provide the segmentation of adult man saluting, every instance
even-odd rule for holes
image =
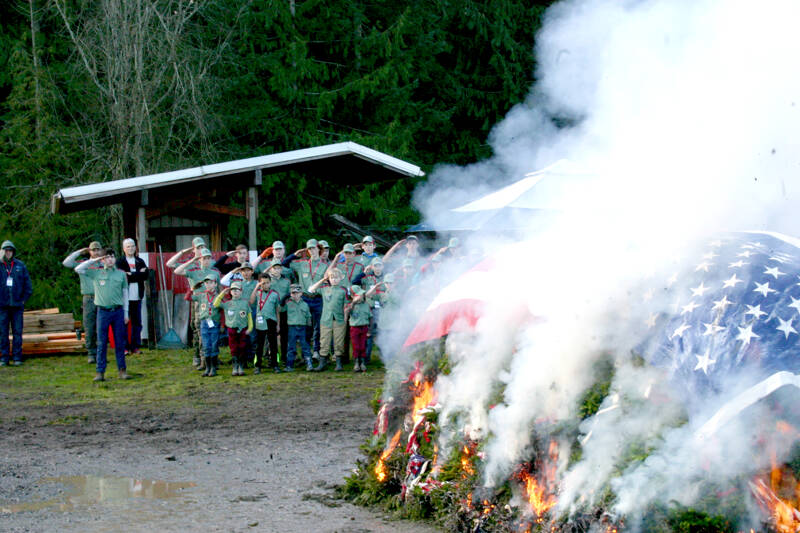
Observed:
[[[82,297],[82,323],[85,334],[85,342],[88,353],[88,362],[92,364],[96,363],[97,341],[97,330],[96,326],[97,312],[94,301],[94,289],[92,281],[84,275],[79,275],[80,281],[80,289]],[[92,241],[88,248],[84,248],[73,252],[65,258],[62,264],[67,268],[74,270],[76,266],[82,262],[78,257],[88,254],[90,259],[95,259],[99,257],[104,253],[100,243],[96,241]],[[96,266],[92,268],[100,268],[102,267]]]
[[[11,241],[7,240],[1,244],[2,254],[0,266],[0,366],[9,366],[9,326],[10,324],[13,337],[12,350],[15,367],[22,365],[22,338],[24,305],[32,294],[32,284],[27,269],[22,261],[15,258],[16,249]]]
[[[103,256],[85,261],[75,268],[76,273],[85,275],[93,282],[95,304],[98,310],[97,325],[97,336],[98,342],[96,375],[93,381],[104,381],[107,361],[108,330],[110,325],[113,333],[116,361],[120,379],[131,379],[126,370],[125,354],[126,334],[126,326],[129,321],[128,284],[125,273],[117,269],[115,253],[112,248],[107,248]],[[102,263],[102,269],[94,269],[89,267]]]

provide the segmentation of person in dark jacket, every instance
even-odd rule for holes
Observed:
[[[23,315],[25,303],[29,299],[33,292],[31,280],[25,264],[15,257],[16,249],[11,241],[7,240],[0,245],[2,256],[0,262],[0,366],[9,366],[9,325],[13,336],[11,350],[15,366],[22,365],[22,345]]]
[[[124,256],[116,260],[116,268],[124,272],[127,278],[128,285],[129,317],[131,324],[130,334],[127,339],[126,354],[138,354],[141,344],[141,335],[142,327],[141,308],[145,294],[145,283],[149,276],[147,267],[143,260],[138,256],[136,242],[132,238],[128,238],[123,241]]]

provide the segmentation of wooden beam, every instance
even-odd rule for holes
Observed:
[[[140,207],[137,211],[136,226],[136,239],[139,252],[142,253],[147,251],[146,247],[147,239],[147,230],[146,207]]]
[[[231,216],[246,217],[246,212],[244,209],[206,202],[196,202],[191,206],[192,208],[213,213]]]
[[[246,207],[248,223],[248,246],[250,250],[257,250],[257,215],[258,213],[257,208],[258,196],[256,187],[250,187],[247,191]],[[260,176],[260,170],[256,173]]]

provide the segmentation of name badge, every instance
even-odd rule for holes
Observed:
[[[206,320],[206,323],[208,327],[214,327],[215,324],[214,324],[213,320],[209,318],[209,319]]]
[[[263,315],[257,315],[257,322],[258,324],[262,324],[264,323],[264,319]]]
[[[9,277],[8,277],[6,281],[6,286],[8,287],[12,287],[13,285],[13,278]]]
[[[106,282],[105,280],[100,280],[99,283],[100,286],[104,286]]]
[[[227,312],[228,316],[233,316],[234,314],[234,310],[228,310]]]

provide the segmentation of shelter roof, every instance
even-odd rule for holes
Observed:
[[[170,194],[177,193],[176,187],[191,183],[193,188],[223,186],[230,191],[261,184],[254,182],[254,171],[260,170],[264,173],[295,171],[320,175],[338,184],[356,185],[425,175],[420,167],[353,142],[344,142],[303,149],[143,176],[66,188],[60,190],[51,197],[51,212],[56,213],[67,213],[122,202],[129,198],[134,198],[143,192],[158,189],[158,193]]]

